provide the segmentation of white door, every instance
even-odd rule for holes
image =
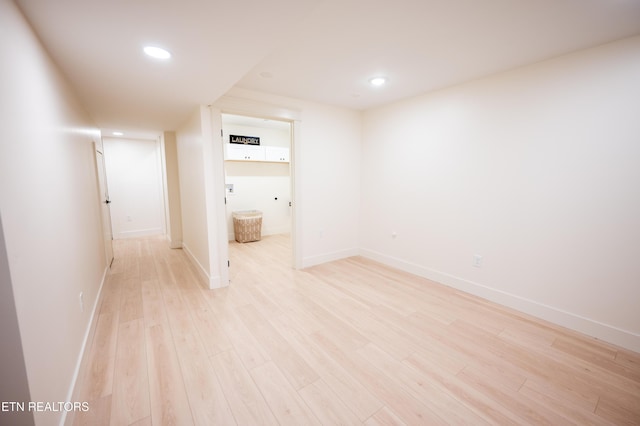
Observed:
[[[95,145],[95,150],[97,173],[100,194],[101,210],[103,236],[105,247],[107,266],[110,267],[114,257],[113,252],[113,236],[111,223],[110,204],[110,200],[107,185],[105,170],[104,154],[98,149],[97,143]]]

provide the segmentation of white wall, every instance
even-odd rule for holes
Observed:
[[[0,207],[14,297],[32,401],[64,401],[68,398],[91,315],[106,268],[99,207],[99,198],[92,140],[99,141],[100,135],[69,86],[47,54],[13,2],[1,1],[0,6],[0,55],[3,64],[0,71]],[[36,423],[40,425],[59,424],[61,412],[35,412]],[[79,309],[79,292],[84,294],[84,313]]]
[[[290,233],[291,229],[291,208],[289,204],[291,197],[289,163],[243,162],[225,161],[225,168],[226,175],[225,182],[234,185],[234,192],[227,195],[227,214],[228,238],[232,241],[235,237],[232,216],[233,211],[258,210],[262,212],[262,236],[277,234]]]
[[[158,140],[142,139],[110,138],[103,138],[106,172],[111,203],[111,215],[114,239],[127,238],[163,234],[165,230],[163,176],[161,158],[160,144]]]
[[[200,271],[208,280],[210,270],[207,214],[205,196],[205,186],[203,148],[204,139],[202,131],[201,109],[199,107],[176,133],[179,173],[179,181],[182,221],[182,233],[183,247],[188,254],[199,266]]]
[[[227,95],[236,98],[294,109],[301,111],[300,134],[295,146],[300,152],[293,154],[298,162],[299,172],[294,178],[302,196],[296,201],[301,222],[300,239],[302,254],[302,266],[307,267],[316,264],[357,254],[359,245],[358,239],[360,195],[361,113],[354,110],[257,92],[234,87]]]
[[[336,107],[307,103],[303,105],[302,138],[301,180],[303,197],[302,210],[304,267],[357,254],[359,245],[360,184],[361,152],[361,112]]]
[[[361,242],[365,255],[607,340],[640,351],[640,267],[640,133],[640,37],[635,37],[365,112],[362,178]],[[483,255],[483,268],[471,267],[474,253]]]

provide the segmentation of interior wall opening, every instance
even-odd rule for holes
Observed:
[[[285,264],[292,265],[292,233],[293,227],[292,198],[292,172],[291,161],[292,125],[287,121],[222,113],[221,117],[223,134],[226,208],[226,217],[229,245],[247,245],[252,252],[258,254],[262,250],[273,250],[274,245],[280,248],[278,257],[286,256]],[[230,277],[233,282],[234,271],[242,269],[243,256],[235,258],[230,266]],[[259,225],[259,231],[256,235],[256,225]]]
[[[114,239],[120,239],[147,236],[157,236],[166,234],[166,226],[163,177],[164,172],[163,168],[160,141],[155,139],[113,138],[105,137],[103,141],[105,167],[107,184],[109,189],[111,222]]]

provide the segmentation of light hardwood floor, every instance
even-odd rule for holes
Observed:
[[[93,425],[234,425],[443,424],[640,424],[640,355],[543,322],[421,278],[360,258],[351,258],[296,272],[290,268],[290,248],[287,236],[268,236],[259,242],[230,245],[232,285],[215,291],[203,289],[182,250],[169,250],[165,241],[158,239],[116,240],[114,265],[103,290],[95,332],[78,389],[78,400],[90,402],[90,411],[77,415],[73,423]]]

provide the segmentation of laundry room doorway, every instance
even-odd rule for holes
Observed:
[[[291,269],[293,262],[292,236],[293,224],[292,160],[291,153],[293,132],[291,121],[254,117],[223,113],[221,117],[224,152],[224,164],[227,230],[228,234],[230,264],[229,275],[232,283],[238,271],[264,262],[271,265],[279,264]]]

